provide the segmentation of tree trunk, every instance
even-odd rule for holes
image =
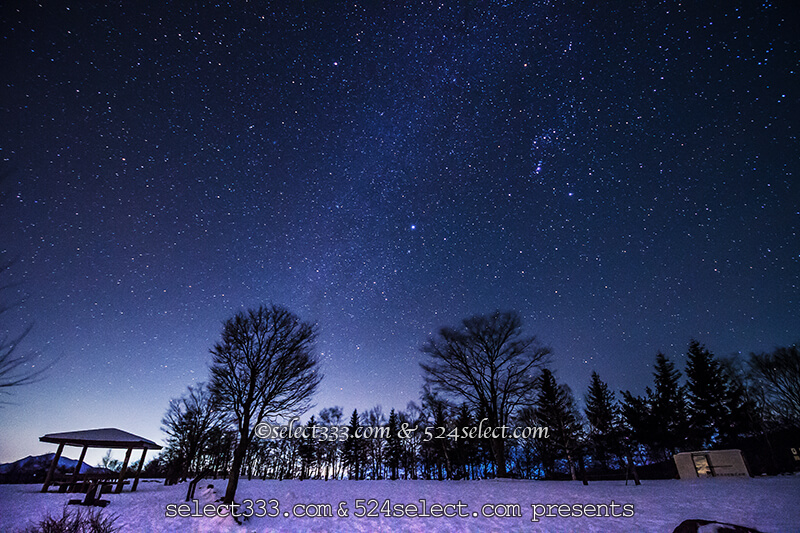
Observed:
[[[504,440],[501,438],[493,438],[491,442],[496,468],[496,477],[500,478],[504,478],[508,477],[505,461],[505,451]]]
[[[583,485],[588,485],[588,480],[586,472],[584,456],[582,452],[578,457],[579,469],[580,474]]]
[[[571,453],[567,450],[566,455],[566,456],[572,480],[575,481],[577,480],[577,476],[575,467],[573,459]]]
[[[230,504],[234,502],[236,490],[237,490],[239,477],[242,464],[247,451],[248,445],[246,437],[240,436],[240,440],[234,452],[232,465],[228,480],[226,492],[223,503]]]
[[[637,486],[641,485],[635,465],[631,451],[627,449],[626,457],[628,464],[628,471],[631,472],[634,478],[635,485]],[[627,476],[626,478],[626,485],[627,483]]]
[[[444,456],[446,473],[448,479],[452,479],[452,467],[449,454],[447,449],[446,442],[443,438],[442,441],[442,451]]]

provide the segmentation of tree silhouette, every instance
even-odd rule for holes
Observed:
[[[333,440],[330,439],[322,440],[318,443],[320,451],[320,467],[324,473],[324,479],[327,480],[330,476],[334,479],[339,477],[342,444],[338,437],[338,428],[337,431],[337,439]],[[343,408],[336,406],[323,409],[319,414],[319,424],[331,428],[335,426],[337,427],[342,426]]]
[[[387,439],[385,457],[386,465],[389,470],[389,475],[391,480],[397,480],[399,476],[399,467],[403,450],[402,443],[398,432],[400,428],[397,415],[394,409],[391,409],[388,422],[389,433]]]
[[[742,367],[742,362],[737,356],[718,360],[725,385],[725,395],[724,402],[727,415],[720,429],[720,445],[726,447],[734,447],[737,440],[744,437],[760,433],[762,418],[756,398],[758,394],[754,384],[750,381]]]
[[[791,346],[777,348],[770,354],[751,354],[749,363],[754,376],[761,384],[766,394],[766,401],[774,416],[782,423],[792,425],[800,425],[800,347],[796,344]]]
[[[425,381],[435,389],[458,397],[484,413],[490,426],[499,427],[508,424],[512,415],[523,402],[530,398],[535,389],[537,371],[545,361],[551,350],[538,345],[535,337],[522,337],[521,318],[514,312],[498,312],[488,315],[479,315],[463,320],[459,328],[443,327],[436,337],[429,339],[421,350],[430,358],[428,362],[420,364],[425,373]],[[500,437],[490,439],[497,477],[506,477],[506,457],[504,440]]]
[[[599,462],[603,469],[608,469],[610,456],[618,447],[619,441],[619,412],[614,395],[606,383],[601,380],[597,372],[592,372],[590,385],[585,400],[586,407],[584,412],[589,426],[589,439],[595,460]]]
[[[535,416],[539,425],[548,427],[549,433],[549,439],[541,439],[541,445],[552,450],[547,450],[548,464],[545,468],[552,467],[550,460],[560,456],[566,458],[572,479],[576,480],[575,460],[581,434],[579,415],[573,396],[568,386],[557,383],[551,371],[545,368],[539,379],[539,393],[535,403]]]
[[[298,447],[298,454],[300,458],[301,464],[299,479],[303,480],[312,477],[314,470],[319,466],[319,455],[318,451],[319,440],[314,437],[312,432],[317,425],[316,418],[312,415],[310,419],[306,425],[307,431],[300,441]]]
[[[651,433],[648,442],[656,450],[664,453],[662,457],[671,460],[672,455],[685,443],[687,430],[687,411],[685,391],[684,387],[680,385],[681,373],[675,369],[674,364],[661,352],[657,352],[654,376],[654,390],[647,388],[650,418],[649,427]]]
[[[317,359],[312,352],[315,336],[315,326],[306,323],[284,308],[272,305],[238,313],[224,323],[221,341],[211,349],[212,357],[210,388],[214,402],[236,428],[238,441],[235,449],[224,504],[233,503],[243,462],[257,425],[263,421],[280,417],[287,418],[300,413],[306,408],[321,379],[317,369]]]
[[[36,361],[38,354],[33,351],[20,351],[20,345],[32,329],[32,324],[26,326],[17,334],[12,333],[12,329],[3,323],[7,317],[6,313],[20,306],[25,298],[14,298],[7,295],[16,285],[9,281],[10,271],[15,262],[14,260],[4,260],[0,265],[0,393],[4,392],[9,393],[8,389],[33,383],[41,379],[46,371],[52,367],[54,361],[37,365]],[[0,187],[0,215],[4,212],[4,201],[9,196],[8,191]],[[11,170],[4,169],[0,171],[0,186],[11,174]],[[0,226],[0,233],[4,231]]]
[[[694,446],[708,447],[718,440],[721,426],[726,415],[725,398],[725,387],[719,365],[711,353],[697,341],[692,339],[688,347],[686,372],[687,378],[688,406],[690,437]]]
[[[208,445],[211,428],[220,422],[219,412],[211,405],[211,395],[204,383],[200,383],[194,387],[189,386],[185,395],[179,398],[171,400],[167,411],[162,419],[162,429],[168,436],[169,455],[173,458],[173,464],[168,465],[178,470],[172,474],[184,479],[192,473],[201,472],[206,465],[201,464],[202,459]]]
[[[37,369],[35,360],[38,354],[33,351],[20,351],[20,345],[32,329],[32,324],[27,326],[20,332],[12,335],[10,328],[6,328],[0,325],[0,392],[8,392],[7,389],[33,383],[41,379],[46,371],[52,366],[53,362],[42,364]],[[23,299],[10,299],[6,296],[15,284],[9,283],[0,284],[0,320],[8,312],[22,304]],[[0,280],[7,278],[13,262],[0,263]]]
[[[362,439],[356,437],[360,423],[358,412],[354,408],[348,428],[348,436],[343,445],[343,456],[345,464],[348,469],[348,479],[363,479],[365,466],[365,447]]]

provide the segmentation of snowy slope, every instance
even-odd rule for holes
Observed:
[[[237,526],[232,518],[164,517],[169,505],[174,512],[185,498],[187,483],[167,488],[159,482],[143,482],[137,492],[103,496],[111,501],[105,512],[119,516],[116,523],[125,532],[301,531],[501,531],[505,533],[517,531],[639,531],[670,532],[682,521],[689,518],[717,520],[749,526],[764,532],[800,532],[800,475],[766,478],[644,481],[639,487],[621,482],[595,482],[587,486],[573,482],[502,480],[447,482],[421,481],[240,481],[237,500],[254,499],[272,500],[262,510],[279,516],[248,519],[243,527]],[[0,485],[0,531],[15,531],[34,523],[47,513],[60,515],[63,504],[74,495],[52,493],[40,494],[38,485]],[[533,504],[541,504],[537,512],[546,513],[547,505],[564,504],[570,507],[549,507],[552,514],[580,509],[596,515],[612,509],[592,506],[610,505],[613,501],[615,514],[622,515],[632,507],[633,517],[542,517],[532,523]],[[224,493],[225,480],[201,481],[196,494],[200,509]],[[455,515],[458,511],[468,516],[448,518],[396,516],[422,510],[422,498],[429,514],[436,514],[434,504],[453,504],[437,510]],[[481,509],[487,504],[507,504],[506,510],[511,514],[519,509],[520,517],[492,518],[481,516]],[[299,518],[283,514],[303,510],[298,504],[313,512],[312,504],[321,504],[317,509],[323,513],[330,504],[333,517]],[[357,513],[380,508],[388,499],[393,516],[355,517]],[[336,516],[340,505],[348,510],[349,517]],[[363,508],[356,505],[356,500],[363,500]]]

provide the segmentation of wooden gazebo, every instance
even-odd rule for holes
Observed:
[[[42,492],[46,492],[51,484],[54,472],[65,446],[74,446],[83,448],[74,471],[73,478],[76,483],[88,448],[127,449],[123,465],[114,492],[121,493],[133,449],[142,449],[142,454],[135,474],[135,478],[131,488],[132,492],[136,490],[146,454],[148,449],[159,450],[163,447],[154,442],[139,436],[114,428],[88,430],[48,434],[40,437],[40,441],[59,445],[49,469],[42,488]]]

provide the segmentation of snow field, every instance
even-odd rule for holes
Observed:
[[[645,481],[639,486],[618,481],[592,482],[587,487],[578,482],[507,480],[462,481],[344,481],[296,480],[281,481],[241,480],[237,493],[238,511],[272,515],[246,519],[241,527],[229,516],[179,516],[213,511],[226,486],[226,480],[203,480],[198,486],[193,503],[183,507],[188,483],[165,487],[161,481],[140,483],[138,492],[103,495],[110,503],[103,512],[118,516],[115,524],[124,532],[150,533],[163,532],[255,532],[292,531],[319,532],[357,531],[518,532],[526,531],[585,532],[633,531],[671,532],[680,522],[688,518],[715,520],[748,526],[764,532],[800,532],[800,475],[775,477]],[[60,516],[65,502],[76,494],[39,493],[40,485],[0,485],[0,532],[14,532],[34,524],[48,514]],[[532,522],[534,505],[539,516]],[[318,515],[314,517],[299,517],[295,514]]]

